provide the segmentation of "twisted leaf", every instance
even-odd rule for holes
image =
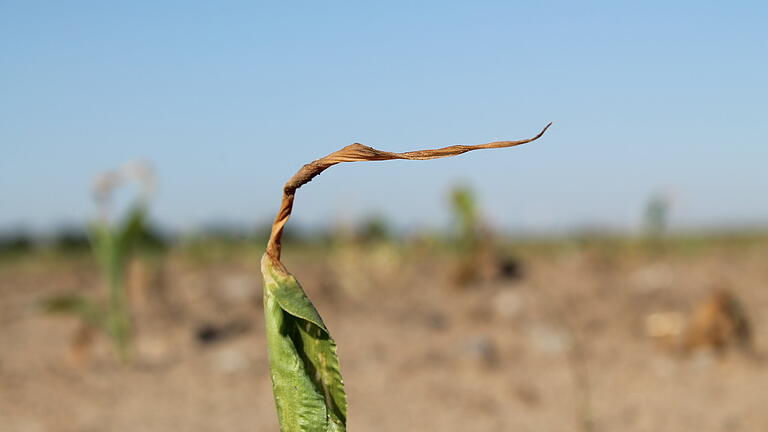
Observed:
[[[330,167],[342,162],[369,161],[380,161],[396,159],[417,160],[427,160],[458,155],[472,150],[509,147],[534,141],[544,134],[550,123],[536,137],[518,141],[501,141],[472,146],[460,145],[431,150],[425,150],[401,153],[385,152],[356,143],[303,166],[284,186],[281,207],[273,224],[266,252],[262,259],[262,271],[264,282],[264,305],[271,377],[281,430],[285,432],[341,432],[346,430],[347,405],[335,344],[321,318],[297,281],[285,268],[280,261],[281,239],[284,227],[291,214],[296,190]]]

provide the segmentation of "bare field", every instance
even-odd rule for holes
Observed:
[[[354,431],[728,431],[768,431],[768,366],[763,360],[768,343],[768,242],[758,242],[737,246],[717,246],[653,255],[586,247],[565,247],[545,253],[519,248],[524,277],[517,279],[494,279],[463,288],[453,287],[450,278],[453,263],[448,255],[427,250],[404,252],[386,246],[359,250],[286,252],[285,262],[313,299],[337,342],[350,405],[349,430]],[[56,294],[75,292],[100,296],[98,271],[89,258],[21,258],[0,262],[0,426],[2,432],[169,431],[278,431],[269,379],[263,325],[258,252],[247,252],[199,261],[172,254],[161,264],[138,273],[141,282],[133,292],[136,325],[135,362],[124,367],[114,360],[108,341],[99,334],[78,361],[70,347],[79,325],[75,319],[41,313],[39,302]],[[722,356],[705,349],[682,355],[659,345],[647,336],[645,324],[650,313],[676,311],[685,314],[717,288],[726,288],[741,300],[752,323],[756,355],[747,355],[731,349]]]

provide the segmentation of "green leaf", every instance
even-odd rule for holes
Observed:
[[[262,260],[262,272],[264,280],[264,304],[270,369],[280,425],[283,432],[342,432],[346,430],[347,404],[335,344],[321,318],[296,279],[278,263],[265,254]]]

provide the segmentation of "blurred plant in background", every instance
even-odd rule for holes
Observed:
[[[499,242],[500,236],[484,224],[478,207],[476,197],[472,189],[466,185],[458,185],[453,188],[450,194],[450,201],[455,223],[455,231],[453,235],[453,245],[459,257],[453,275],[453,281],[456,286],[464,287],[479,282],[486,282],[497,279],[517,280],[523,276],[522,263],[514,256],[499,251]]]
[[[109,337],[120,360],[124,362],[130,361],[132,354],[133,324],[129,296],[129,276],[130,266],[138,249],[158,248],[162,243],[156,234],[149,228],[147,218],[149,199],[154,189],[154,174],[148,164],[139,162],[125,165],[119,169],[100,176],[94,184],[94,197],[100,212],[99,218],[89,227],[89,237],[92,251],[97,260],[107,292],[105,303],[78,295],[64,295],[48,299],[43,306],[49,312],[76,316],[82,323],[72,345],[75,361],[81,363],[85,360],[94,330],[101,331]],[[132,201],[120,219],[114,221],[111,212],[111,200],[116,189],[127,181],[133,181],[141,185],[141,192]],[[132,284],[133,296],[143,302],[145,287],[142,282]],[[135,273],[145,273],[140,270]]]
[[[643,222],[643,228],[644,236],[649,248],[654,251],[659,251],[664,247],[665,237],[668,230],[669,216],[671,204],[671,199],[667,193],[657,192],[650,197],[645,208]]]
[[[480,218],[474,193],[470,187],[465,185],[459,185],[454,187],[450,193],[450,202],[456,225],[455,243],[459,256],[459,260],[454,275],[454,281],[457,285],[462,286],[472,283],[480,277],[481,251],[481,233]]]

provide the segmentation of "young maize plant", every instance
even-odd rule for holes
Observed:
[[[481,276],[482,246],[480,218],[475,196],[471,188],[467,186],[456,186],[451,192],[451,204],[458,226],[455,242],[459,256],[459,260],[453,276],[454,283],[459,286],[465,286],[475,281]]]
[[[648,249],[654,252],[659,252],[664,249],[665,237],[667,233],[671,201],[670,197],[666,194],[662,193],[656,193],[649,198],[646,204],[643,222],[644,240]]]
[[[281,432],[338,432],[346,430],[347,404],[335,343],[317,311],[297,280],[280,261],[282,233],[291,213],[296,191],[328,168],[342,162],[399,160],[426,160],[459,155],[473,150],[511,147],[540,139],[551,123],[533,138],[517,141],[501,141],[478,145],[459,145],[438,149],[396,153],[382,151],[356,143],[303,166],[284,186],[281,206],[273,225],[261,266],[264,284],[264,305],[270,372]]]
[[[89,234],[92,250],[98,262],[107,291],[107,298],[105,304],[79,295],[63,295],[44,301],[46,312],[73,315],[81,320],[81,328],[73,343],[73,349],[88,349],[80,344],[89,344],[91,331],[100,331],[107,335],[112,342],[118,357],[124,363],[130,361],[131,356],[132,326],[131,312],[125,285],[127,268],[138,247],[146,240],[148,233],[147,210],[148,195],[152,186],[152,175],[148,168],[141,165],[127,165],[117,171],[108,173],[100,178],[94,190],[96,201],[100,204],[102,213],[101,218],[89,226]],[[144,188],[143,194],[127,210],[123,219],[111,224],[107,214],[108,201],[115,188],[122,182],[136,176]]]

